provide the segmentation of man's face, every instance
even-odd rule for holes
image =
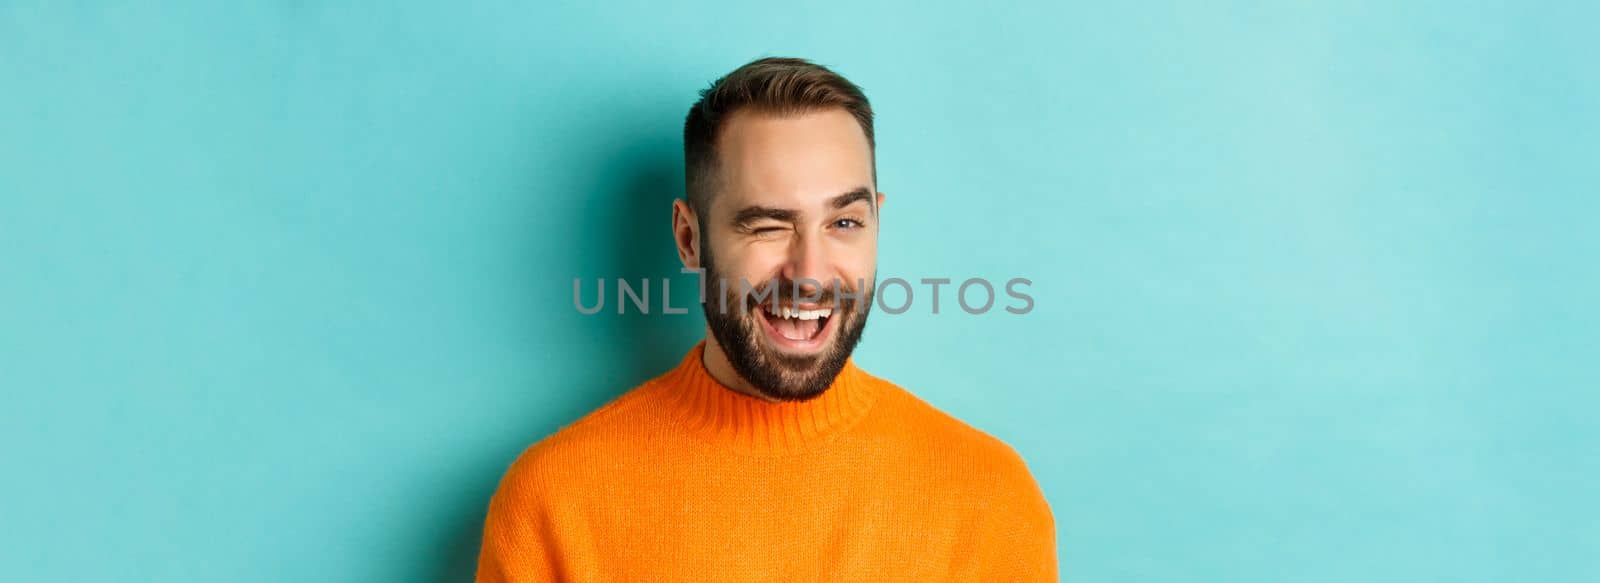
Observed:
[[[806,400],[824,392],[842,368],[861,335],[871,305],[875,279],[879,196],[874,187],[871,149],[856,119],[839,108],[786,117],[744,112],[735,113],[724,128],[718,145],[720,186],[701,222],[702,266],[706,268],[708,326],[737,373],[768,398],[787,400]]]

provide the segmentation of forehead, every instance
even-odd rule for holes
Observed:
[[[872,152],[865,135],[855,118],[843,109],[835,108],[784,116],[745,111],[737,112],[728,120],[719,139],[718,157],[723,187],[714,206],[726,211],[755,204],[800,210],[820,207],[839,194],[862,187],[872,189]]]

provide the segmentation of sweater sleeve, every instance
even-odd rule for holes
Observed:
[[[491,499],[486,518],[476,577],[478,583],[516,583],[558,580],[559,558],[555,552],[551,519],[543,491],[524,465],[525,457],[509,470]]]
[[[999,510],[989,517],[989,537],[982,581],[1057,582],[1059,578],[1055,519],[1041,489],[1019,456],[1011,452],[1013,471],[1000,483]]]

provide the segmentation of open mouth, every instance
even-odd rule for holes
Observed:
[[[807,309],[791,306],[774,306],[764,303],[756,313],[768,338],[778,346],[801,350],[807,350],[819,347],[833,327],[834,309],[828,306],[822,306],[812,309]]]

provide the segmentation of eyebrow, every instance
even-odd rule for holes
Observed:
[[[871,204],[873,200],[870,189],[863,187],[858,187],[855,189],[835,197],[831,201],[831,206],[835,209],[841,209],[857,202],[861,201],[865,201],[876,210],[874,205]]]
[[[744,226],[762,219],[769,219],[784,222],[794,222],[798,217],[798,211],[755,205],[744,208],[737,212],[733,219],[733,224],[737,226]]]

